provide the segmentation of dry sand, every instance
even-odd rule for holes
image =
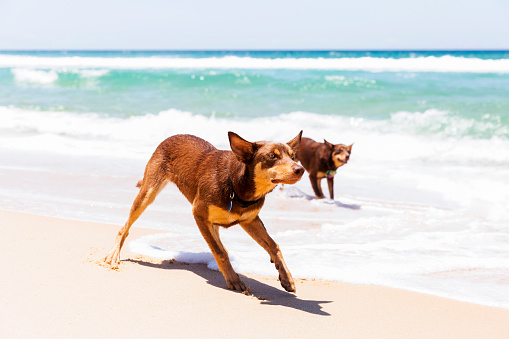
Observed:
[[[126,245],[121,256],[123,260],[117,271],[98,264],[110,247],[120,226],[67,220],[0,211],[1,248],[0,271],[0,338],[143,338],[147,337],[170,338],[288,338],[509,338],[509,310],[482,306],[390,288],[321,281],[297,280],[297,294],[284,292],[276,279],[250,275],[241,277],[252,290],[249,296],[227,290],[222,275],[199,264],[191,265],[142,257],[131,252]],[[156,231],[133,227],[128,241]]]

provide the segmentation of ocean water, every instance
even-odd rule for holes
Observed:
[[[0,52],[0,208],[44,215],[119,224],[124,224],[147,161],[159,143],[172,134],[191,133],[206,139],[221,149],[228,149],[227,131],[235,131],[248,140],[289,141],[302,129],[305,136],[335,143],[354,144],[350,162],[338,170],[335,185],[336,200],[315,200],[307,175],[296,185],[278,188],[268,196],[260,215],[270,233],[279,244],[290,269],[295,278],[316,278],[394,287],[509,309],[509,52],[227,52],[61,52]],[[134,225],[162,230],[160,234],[129,240],[129,246],[138,253],[190,262],[204,262],[212,269],[218,269],[194,222],[188,201],[170,184]],[[278,276],[266,253],[238,227],[222,230],[221,236],[237,272]]]

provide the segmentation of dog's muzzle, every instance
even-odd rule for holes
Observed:
[[[292,167],[292,173],[285,178],[283,179],[271,179],[272,183],[276,184],[280,183],[287,184],[294,184],[299,181],[302,177],[305,171],[305,169],[301,166],[295,163]]]
[[[301,176],[303,175],[305,170],[304,169],[302,166],[298,165],[294,165],[293,168],[293,173],[296,175]]]

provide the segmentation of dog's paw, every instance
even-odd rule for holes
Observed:
[[[248,290],[248,287],[239,279],[237,279],[233,281],[226,281],[227,285],[227,288],[231,290],[235,290],[241,292]]]
[[[296,292],[296,288],[293,279],[290,278],[289,280],[285,279],[282,279],[280,274],[279,279],[281,284],[284,289],[289,292]]]
[[[112,266],[117,267],[120,263],[120,255],[119,251],[113,250],[109,252],[106,257],[103,258],[103,262]]]

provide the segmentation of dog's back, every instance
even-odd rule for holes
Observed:
[[[323,143],[319,143],[311,139],[306,137],[302,137],[300,146],[297,152],[297,158],[308,172],[318,172],[320,167],[325,166],[329,159],[331,155],[332,151]]]
[[[187,199],[188,201],[192,203],[196,195],[198,187],[199,169],[206,158],[212,154],[219,151],[211,144],[202,139],[192,135],[175,135],[163,141],[157,148],[147,166],[146,172],[151,169],[147,168],[151,165],[156,165],[158,170],[164,171],[164,174],[167,179],[175,184]]]

